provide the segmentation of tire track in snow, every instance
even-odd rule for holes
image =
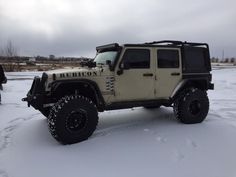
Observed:
[[[116,132],[120,132],[125,130],[129,130],[131,128],[136,128],[138,127],[145,132],[149,132],[149,129],[143,129],[142,127],[150,124],[151,122],[152,121],[143,120],[139,120],[131,123],[125,123],[118,125],[114,125],[106,128],[102,128],[101,126],[101,128],[98,126],[96,131],[94,133],[90,139],[101,137],[103,137],[111,134]]]
[[[97,132],[96,130],[90,139],[94,139],[95,138],[107,136],[111,134],[112,133],[119,132],[125,129],[126,130],[130,128],[139,126],[140,123],[135,122],[137,123],[132,123],[128,124],[118,125],[106,128],[102,128],[99,130],[98,128]]]
[[[179,150],[175,150],[174,157],[174,161],[178,162],[184,160],[185,159],[185,155],[180,151]]]
[[[7,123],[10,124],[1,130],[0,131],[0,153],[9,146],[10,143],[11,145],[12,140],[11,142],[11,137],[14,132],[14,130],[16,130],[23,122],[28,121],[34,118],[34,116],[41,114],[39,113],[36,113],[32,114],[26,117],[19,117],[12,120]],[[0,174],[1,176],[1,172],[0,170]]]
[[[12,120],[8,122],[9,125],[4,128],[0,131],[0,153],[4,151],[11,143],[11,137],[14,132],[20,125],[26,121],[28,121],[34,118],[34,116],[35,116],[41,113],[35,113],[37,114],[32,114],[26,117],[19,117]],[[1,169],[0,170],[0,177],[9,177],[8,173],[5,170]]]
[[[183,160],[189,156],[189,154],[185,152],[182,152],[184,151],[179,149],[179,148],[175,148],[177,149],[174,149],[173,154],[173,161],[175,162],[179,162]],[[196,151],[198,149],[199,145],[192,139],[187,138],[185,141],[185,143],[188,147],[187,149],[191,148],[190,149],[192,153]]]
[[[194,140],[190,139],[186,139],[186,144],[191,147],[195,149],[196,148],[198,148],[198,145]]]

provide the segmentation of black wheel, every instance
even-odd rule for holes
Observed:
[[[206,117],[208,113],[209,109],[209,102],[208,97],[206,92],[196,88],[192,88],[185,91],[174,104],[174,111],[176,118],[182,122],[183,123],[188,124],[201,123]]]
[[[63,144],[71,144],[83,141],[89,138],[96,128],[98,121],[98,115],[97,110],[95,106],[91,100],[85,97],[81,96],[65,96],[54,105],[51,110],[48,119],[48,124],[49,130],[52,135],[55,139]]]

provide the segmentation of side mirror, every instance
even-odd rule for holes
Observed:
[[[125,69],[126,70],[130,69],[130,67],[129,63],[122,62],[120,65],[120,69]]]
[[[124,70],[126,70],[130,69],[130,67],[129,63],[122,62],[121,64],[120,62],[119,69],[117,72],[118,75],[122,75]]]
[[[124,63],[122,62],[121,64],[120,62],[119,69],[117,72],[118,75],[122,75],[123,73],[124,67]]]
[[[128,63],[124,63],[124,69],[126,70],[130,69],[130,64]]]
[[[123,70],[124,68],[124,63],[121,63],[119,68]]]

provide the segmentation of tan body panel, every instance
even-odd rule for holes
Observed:
[[[143,101],[147,100],[162,99],[169,99],[174,90],[178,84],[181,80],[182,76],[182,71],[181,54],[180,49],[176,48],[157,48],[149,47],[151,48],[143,47],[126,47],[121,54],[118,64],[115,69],[115,97],[110,97],[109,102],[132,101],[143,100]],[[123,55],[126,49],[150,49],[150,68],[140,69],[132,69],[124,70],[122,75],[118,75],[117,72],[119,69],[119,65],[122,61]],[[166,49],[177,50],[179,53],[179,68],[158,68],[157,65],[158,61],[157,54],[157,49]],[[146,77],[142,76],[146,73],[152,73],[154,76]],[[177,76],[170,75],[173,73],[181,73]]]
[[[113,101],[128,101],[145,100],[149,100],[154,98],[154,77],[145,77],[144,75],[148,73],[150,73],[154,74],[155,72],[154,64],[152,58],[152,48],[148,48],[146,47],[140,49],[148,49],[150,52],[150,57],[151,55],[150,62],[150,68],[140,69],[135,69],[133,68],[126,70],[123,71],[123,74],[119,75],[118,76],[117,72],[119,69],[119,65],[122,61],[123,56],[126,50],[129,49],[136,49],[138,48],[130,47],[126,47],[121,54],[117,67],[115,69],[115,96]]]
[[[164,49],[166,48],[150,47],[124,47],[121,53],[118,61],[114,71],[110,71],[109,66],[102,66],[94,68],[75,68],[53,71],[48,72],[49,76],[48,81],[46,84],[46,90],[51,90],[48,86],[50,82],[53,82],[52,75],[55,74],[56,76],[56,80],[72,80],[87,79],[95,82],[100,90],[106,104],[108,105],[115,102],[138,101],[152,100],[159,99],[168,99],[178,84],[181,80],[182,76],[181,69],[181,54],[180,49],[176,48],[167,48],[179,51],[179,68],[158,68],[157,65],[158,61],[157,54],[157,49]],[[138,69],[132,68],[128,69],[124,69],[122,74],[119,76],[117,72],[120,70],[119,65],[121,64],[124,54],[127,49],[145,49],[150,51],[150,68]],[[180,76],[172,76],[171,73],[180,73]],[[146,74],[153,74],[150,76],[143,76]]]
[[[172,94],[174,90],[181,80],[182,78],[182,71],[181,54],[180,49],[174,48],[166,48],[160,47],[162,48],[154,48],[154,59],[157,59],[156,62],[157,62],[155,66],[157,66],[156,69],[156,79],[155,83],[156,95],[155,97],[159,99],[168,99]],[[179,54],[179,67],[177,68],[158,68],[158,60],[157,51],[159,49],[163,50],[164,49],[173,50],[177,50]],[[179,73],[179,75],[172,75],[172,73]]]

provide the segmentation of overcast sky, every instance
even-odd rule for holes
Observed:
[[[47,56],[51,54],[58,56],[84,56],[93,57],[95,54],[95,46],[115,42],[122,43],[140,43],[157,40],[170,39],[197,42],[206,42],[210,44],[211,51],[211,55],[221,57],[223,49],[226,57],[236,56],[236,0],[141,0],[42,0],[0,0],[0,46],[4,46],[8,40],[11,40],[18,49],[20,55],[29,55],[33,56],[40,55]]]

